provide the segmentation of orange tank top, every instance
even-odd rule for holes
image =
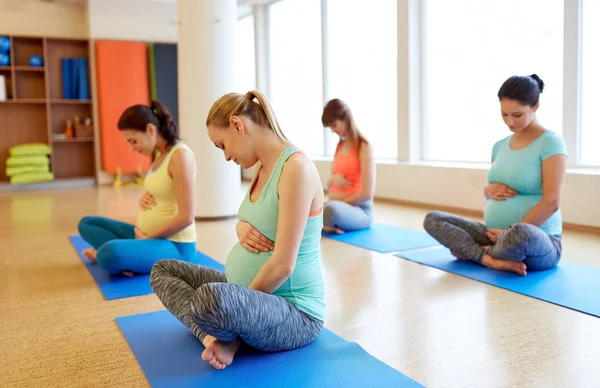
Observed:
[[[358,145],[345,154],[341,154],[342,150],[341,143],[338,143],[332,166],[332,175],[340,174],[350,181],[350,185],[346,187],[338,187],[332,184],[329,191],[345,193],[345,194],[352,195],[359,193],[362,189],[362,183],[361,164],[359,154],[359,150],[361,141],[359,140]]]

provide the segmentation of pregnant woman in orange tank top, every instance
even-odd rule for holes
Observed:
[[[372,224],[373,216],[373,199],[375,183],[375,166],[371,146],[362,133],[358,130],[350,110],[344,102],[338,99],[333,99],[326,104],[322,116],[323,127],[328,127],[340,137],[334,157],[331,176],[328,186],[328,201],[325,206],[323,215],[324,231],[340,233],[368,228]]]

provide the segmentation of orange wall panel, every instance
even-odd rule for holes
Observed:
[[[123,111],[130,106],[136,104],[149,104],[148,64],[146,44],[141,42],[117,41],[102,40],[95,43],[100,137],[102,169],[106,172],[114,174],[119,166],[123,174],[136,173],[139,167],[146,173],[151,163],[151,159],[131,150],[129,145],[117,127],[118,120]]]

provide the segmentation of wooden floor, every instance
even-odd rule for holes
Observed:
[[[376,357],[428,387],[600,387],[600,319],[387,255],[382,255],[325,239],[322,243],[328,306],[326,327],[349,341],[355,341]],[[105,302],[84,266],[76,256],[66,237],[77,232],[77,222],[84,215],[95,214],[135,221],[139,188],[103,189],[0,193],[0,387],[63,387],[147,387],[148,383],[114,321],[114,317],[164,309],[154,295]],[[236,239],[233,220],[198,224],[200,250],[222,262]],[[600,268],[600,236],[566,231],[564,241],[564,259]],[[419,229],[426,210],[377,204],[375,220]],[[600,297],[600,285],[588,291]]]

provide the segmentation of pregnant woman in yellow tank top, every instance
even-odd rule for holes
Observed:
[[[129,223],[98,216],[86,216],[79,223],[79,233],[93,248],[84,251],[85,256],[99,265],[111,274],[124,274],[131,277],[134,273],[148,274],[159,259],[168,258],[190,261],[196,257],[196,231],[194,217],[194,181],[196,174],[196,166],[193,152],[177,138],[177,127],[166,108],[157,101],[153,101],[150,107],[143,105],[135,105],[124,111],[117,126],[133,150],[147,156],[158,153],[145,178],[144,184],[145,192],[140,200],[140,210],[136,225]]]

